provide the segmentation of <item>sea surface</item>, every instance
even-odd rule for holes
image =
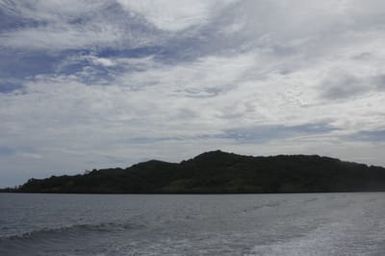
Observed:
[[[0,256],[36,255],[63,256],[83,256],[87,255],[100,256],[173,255],[290,255],[302,256],[325,255],[385,255],[385,193],[328,193],[324,194],[213,195],[67,195],[45,194],[0,194]]]

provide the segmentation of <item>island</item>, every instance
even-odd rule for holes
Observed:
[[[193,158],[179,163],[172,163],[155,160],[139,163],[127,168],[113,168],[88,171],[83,174],[70,176],[66,175],[60,176],[54,176],[44,179],[30,179],[24,184],[6,192],[41,193],[130,193],[134,194],[157,193],[185,194],[220,193],[292,193],[325,192],[348,192],[385,191],[385,168],[343,161],[333,158],[314,155],[283,155],[262,157],[246,156],[219,151],[205,152]]]

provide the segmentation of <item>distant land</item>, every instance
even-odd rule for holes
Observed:
[[[71,176],[66,175],[60,176],[54,176],[44,179],[31,179],[24,184],[14,189],[3,190],[3,192],[50,193],[157,193],[189,193],[193,194],[204,193],[294,193],[317,192],[344,192],[385,191],[385,168],[343,161],[334,158],[322,157],[315,155],[283,155],[264,157],[245,156],[219,151],[205,152],[189,160],[178,163],[171,163],[155,160],[139,163],[127,168],[112,168],[89,171],[84,174]]]

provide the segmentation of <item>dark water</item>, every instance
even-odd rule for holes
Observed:
[[[322,255],[385,255],[385,193],[343,194],[218,195],[59,195],[25,194],[0,194],[0,256],[37,255],[81,256],[86,255],[105,256],[140,255]]]

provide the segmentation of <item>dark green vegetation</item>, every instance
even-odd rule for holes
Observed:
[[[74,193],[267,193],[290,192],[324,192],[385,191],[385,169],[383,168],[348,162],[344,162],[337,159],[317,156],[293,155],[284,155],[268,157],[260,157],[244,156],[218,151],[204,153],[192,159],[177,164],[153,160],[137,164],[125,169],[118,168],[95,170],[82,175],[52,177],[40,180],[32,179],[18,188],[15,192]]]

